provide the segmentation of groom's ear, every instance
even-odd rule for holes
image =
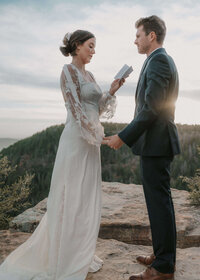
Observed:
[[[155,39],[157,42],[157,36],[155,32],[153,31],[151,31],[148,35],[150,41],[153,42]]]

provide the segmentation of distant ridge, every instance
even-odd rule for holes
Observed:
[[[6,148],[18,141],[19,141],[19,139],[7,138],[0,138],[0,151],[4,148]]]

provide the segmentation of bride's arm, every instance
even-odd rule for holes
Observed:
[[[101,144],[104,134],[103,127],[99,124],[101,123],[95,123],[89,120],[85,111],[81,103],[81,91],[79,82],[78,77],[78,73],[70,66],[65,65],[61,74],[61,89],[68,109],[71,111],[74,118],[80,129],[82,137],[89,143],[93,145],[99,146]]]
[[[104,132],[103,128],[100,123],[101,122],[95,123],[94,121],[90,121],[88,118],[83,106],[82,107],[81,98],[81,90],[79,81],[78,76],[78,72],[75,70],[69,65],[65,65],[61,74],[61,88],[67,107],[71,112],[79,127],[82,136],[88,143],[93,145],[100,146],[103,138],[104,136]]]
[[[114,80],[112,83],[109,91],[104,92],[100,100],[99,101],[99,111],[100,115],[102,118],[106,118],[108,119],[113,117],[115,113],[117,104],[117,102],[115,94],[118,89],[122,86],[125,81],[124,79],[122,80],[117,79],[119,80]]]
[[[99,114],[101,118],[104,118],[109,119],[113,117],[115,113],[117,104],[116,96],[115,95],[111,95],[109,91],[106,91],[105,93],[104,91],[99,101]]]

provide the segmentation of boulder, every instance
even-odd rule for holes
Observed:
[[[116,183],[116,182],[109,183],[107,182],[103,182],[102,187],[103,202],[102,209],[102,216],[99,237],[105,239],[114,239],[131,244],[144,245],[151,245],[151,234],[147,211],[143,193],[143,189],[140,185]],[[172,189],[172,193],[175,209],[178,238],[178,247],[183,248],[200,246],[200,208],[191,206],[188,198],[189,194],[188,191]],[[11,230],[27,232],[33,232],[40,221],[46,210],[47,197],[34,207],[27,210],[13,219],[10,223],[10,228]]]
[[[39,223],[43,216],[46,211],[47,199],[46,197],[45,199],[41,201],[36,205],[33,207],[26,210],[22,213],[20,214],[10,221],[9,226],[10,230],[12,231],[16,231],[32,233],[35,229]]]

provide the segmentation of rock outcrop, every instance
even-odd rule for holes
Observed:
[[[107,239],[114,239],[131,244],[144,245],[151,245],[151,235],[148,217],[143,192],[142,186],[131,184],[128,185],[114,182],[108,183],[103,182],[102,188],[103,202],[101,225],[99,235],[100,238]],[[175,208],[178,238],[178,247],[182,248],[195,247],[200,246],[200,209],[190,205],[188,198],[188,191],[172,189],[172,194]],[[10,229],[14,231],[33,232],[40,221],[46,210],[47,199],[46,198],[34,207],[27,210],[12,220],[10,224]]]

